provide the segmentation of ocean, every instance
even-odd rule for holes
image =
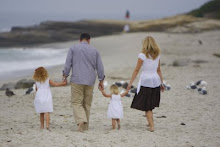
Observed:
[[[49,67],[59,65],[61,65],[65,63],[66,55],[67,57],[68,48],[57,49],[47,48],[11,48],[7,49],[0,49],[0,81],[2,80],[6,80],[11,77],[18,77],[24,75],[26,75],[35,69],[40,66]]]

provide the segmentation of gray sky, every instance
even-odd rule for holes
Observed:
[[[25,21],[36,23],[46,20],[67,20],[90,19],[123,19],[126,10],[129,9],[131,14],[131,19],[148,19],[159,18],[167,16],[170,16],[190,11],[191,10],[197,8],[209,0],[0,0],[0,23],[20,23]]]
[[[119,11],[125,9],[129,9],[132,11],[142,12],[147,10],[152,11],[152,10],[164,12],[167,10],[167,13],[172,12],[185,12],[198,7],[202,4],[208,1],[209,0],[0,0],[0,12],[21,12],[52,13],[64,13],[69,12],[69,13],[82,11],[81,12],[81,13],[94,12],[107,12],[111,13],[113,11]]]

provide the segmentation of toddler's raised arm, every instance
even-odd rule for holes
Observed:
[[[103,89],[99,88],[100,91],[102,92],[103,96],[107,97],[111,97],[111,94],[106,94]]]
[[[129,91],[127,89],[125,92],[121,94],[121,97],[123,97],[127,95]]]

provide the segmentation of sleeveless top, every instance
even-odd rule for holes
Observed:
[[[140,77],[140,79],[138,83],[137,90],[137,95],[140,90],[140,88],[141,86],[153,88],[158,87],[160,86],[161,82],[160,78],[157,72],[158,64],[159,64],[160,56],[159,56],[154,60],[150,57],[151,58],[147,58],[145,54],[141,53],[138,55],[138,59],[139,57],[143,62],[141,67],[142,71]]]

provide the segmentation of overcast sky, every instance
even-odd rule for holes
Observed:
[[[126,9],[130,10],[131,15],[131,19],[144,19],[159,18],[167,16],[170,16],[190,11],[191,10],[197,8],[209,0],[0,0],[0,23],[4,23],[11,22],[15,23],[29,20],[29,21],[34,23],[46,20],[67,20],[90,19],[104,19],[123,19]]]

